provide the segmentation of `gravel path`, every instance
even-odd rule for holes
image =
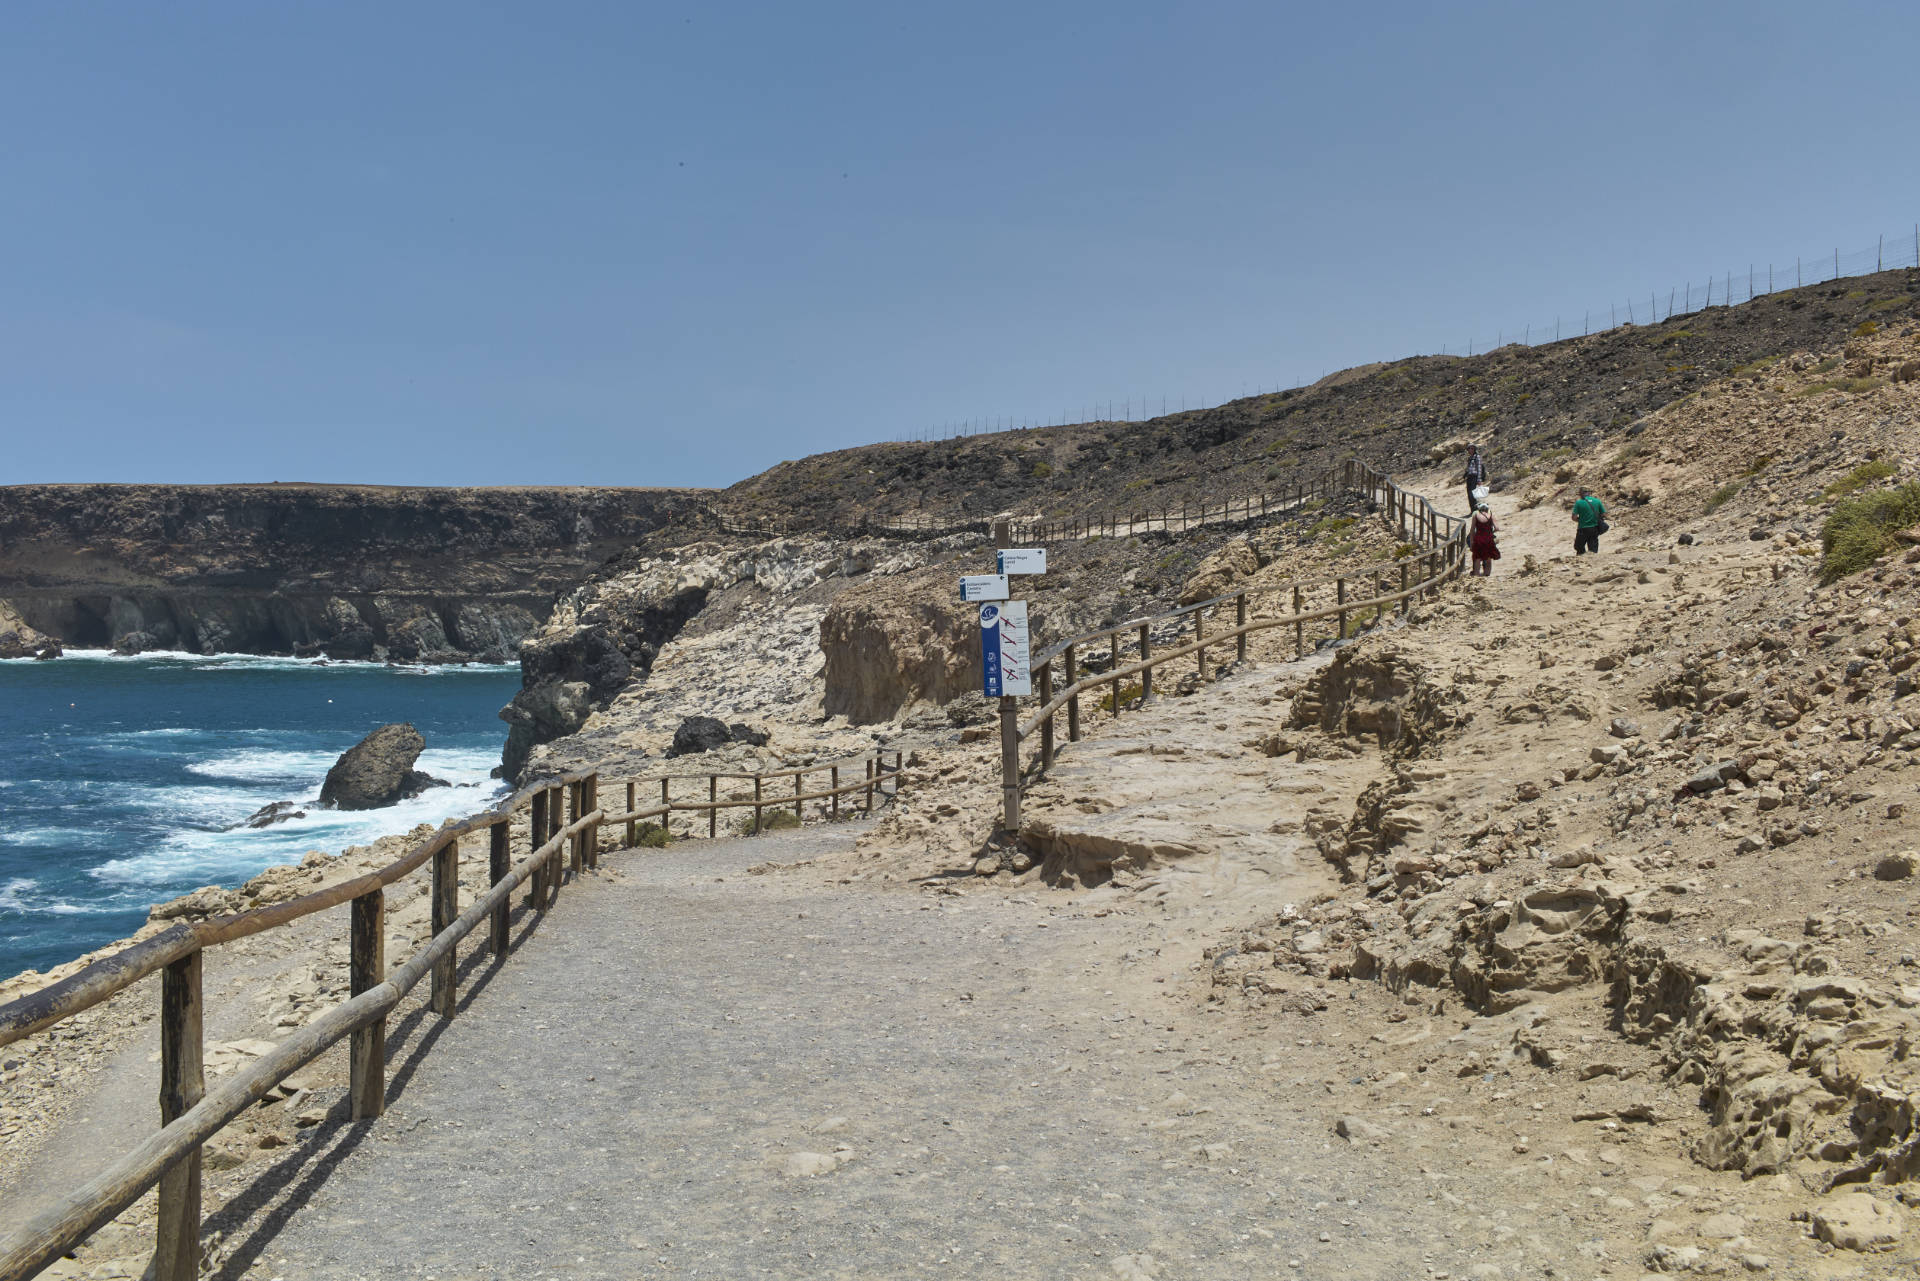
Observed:
[[[1174,1277],[1370,1277],[1419,1274],[1445,1252],[1446,1208],[1420,1170],[1332,1138],[1318,1082],[1292,1081],[1208,1044],[1211,1023],[1152,974],[1154,922],[1056,913],[1057,900],[936,895],[901,887],[835,886],[804,870],[746,876],[748,865],[845,849],[852,826],[742,840],[684,843],[656,856],[612,855],[613,871],[567,890],[553,919],[444,1030],[376,1123],[357,1129],[335,1120],[314,1141],[330,1152],[273,1239],[229,1263],[226,1275],[304,1277],[896,1276],[944,1267],[959,1275]]]

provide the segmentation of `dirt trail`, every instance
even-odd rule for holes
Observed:
[[[1578,1257],[1570,1233],[1492,1199],[1447,1157],[1443,1126],[1411,1156],[1348,1143],[1321,1100],[1332,1054],[1308,1036],[1287,1050],[1242,1044],[1187,999],[1185,969],[1158,955],[1170,923],[1121,915],[1041,888],[954,900],[901,888],[837,886],[806,870],[750,877],[747,866],[844,850],[851,826],[757,839],[683,844],[656,855],[621,857],[562,901],[566,921],[516,956],[448,1028],[379,1121],[357,1128],[332,1118],[311,1141],[322,1175],[297,1186],[298,1212],[260,1249],[233,1255],[221,1276],[897,1276],[945,1265],[962,1275],[1172,1277],[1463,1275],[1475,1260]]]

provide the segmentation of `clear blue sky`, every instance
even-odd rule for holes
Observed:
[[[1079,418],[1097,401],[1215,401],[1360,362],[1462,345],[1745,264],[1869,245],[1920,220],[1919,4],[1103,4],[17,3],[1,29],[0,480],[726,484],[786,458],[980,417]]]

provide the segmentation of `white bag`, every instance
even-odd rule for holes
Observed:
[[[1474,488],[1471,492],[1471,498],[1476,503],[1482,502],[1486,500],[1490,493],[1489,487],[1483,484]]]

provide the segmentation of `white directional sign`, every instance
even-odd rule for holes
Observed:
[[[963,576],[960,580],[960,594],[962,602],[1003,601],[1009,598],[1010,592],[1008,579],[1005,574]]]
[[[998,572],[1003,576],[1046,574],[1046,549],[1003,549],[998,552]]]
[[[1027,602],[1009,600],[996,604],[983,604],[980,609],[981,647],[983,661],[984,693],[988,698],[1031,694],[1030,656]]]

